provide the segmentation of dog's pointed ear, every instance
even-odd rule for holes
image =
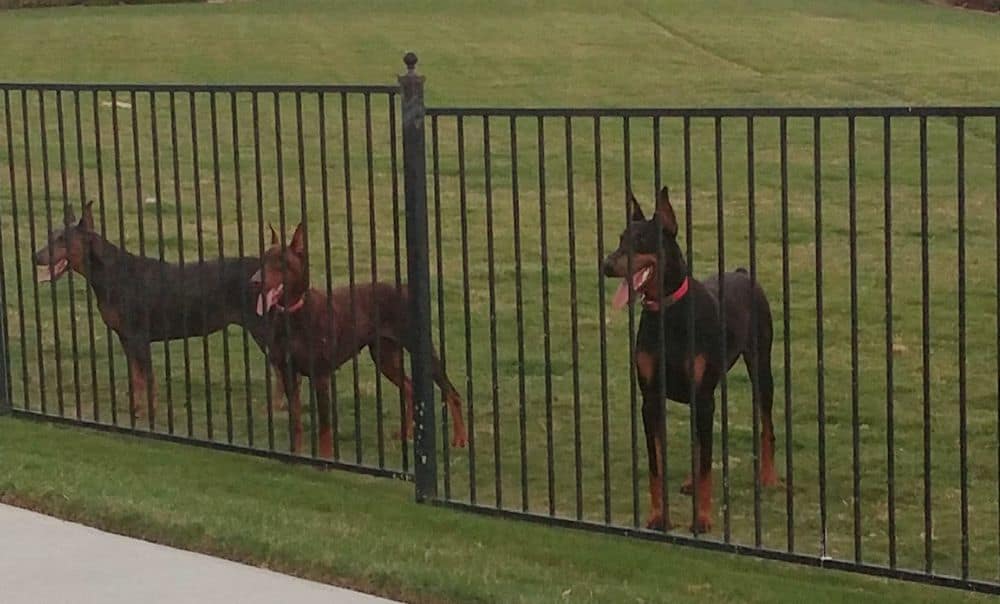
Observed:
[[[271,235],[271,245],[274,246],[279,245],[281,242],[276,230],[274,229],[273,225],[269,223],[268,225]]]
[[[665,185],[658,193],[656,215],[660,221],[662,227],[667,234],[671,236],[676,236],[678,231],[678,225],[675,213],[671,203],[668,189]]]
[[[299,223],[295,230],[290,243],[289,246],[292,252],[300,256],[305,254],[305,238],[306,236],[305,229],[302,223]]]
[[[64,222],[64,226],[74,226],[77,222],[76,218],[71,206],[67,205],[65,209]]]
[[[84,204],[82,212],[82,216],[78,224],[79,227],[91,232],[95,230],[95,226],[92,208],[93,208],[93,199]]]
[[[632,192],[628,190],[626,198],[628,211],[631,221],[636,222],[645,221],[645,217],[640,206],[638,201]]]

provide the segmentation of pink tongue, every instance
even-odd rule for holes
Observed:
[[[262,293],[258,295],[256,308],[257,314],[262,316],[276,304],[283,290],[283,285],[280,285],[270,290]]]
[[[629,301],[629,280],[623,278],[613,298],[612,303],[613,308],[620,309],[626,306]],[[636,291],[636,298],[638,299],[642,296],[639,292],[640,288],[648,281],[653,272],[653,266],[649,266],[633,274],[632,279],[632,290]]]

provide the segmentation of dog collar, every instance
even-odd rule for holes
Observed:
[[[302,296],[297,301],[290,305],[286,307],[279,304],[275,304],[275,309],[281,312],[285,312],[290,314],[298,311],[304,306],[305,298],[306,297]]]
[[[664,310],[675,304],[685,297],[689,289],[689,278],[686,276],[680,286],[671,294],[661,300],[655,300],[647,298],[643,300],[643,307],[648,310],[655,311]]]

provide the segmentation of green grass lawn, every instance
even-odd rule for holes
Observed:
[[[375,8],[338,2],[251,3],[20,11],[0,14],[3,55],[11,57],[0,79],[15,81],[392,83],[404,50],[418,51],[430,105],[645,106],[995,104],[1000,74],[979,58],[997,55],[996,17],[910,2],[774,2],[639,2],[611,10],[598,3],[510,3],[489,7],[442,3],[381,3]],[[546,369],[551,377],[556,512],[575,515],[574,404],[581,406],[582,517],[632,525],[633,496],[628,351],[628,318],[621,313],[603,315],[598,296],[617,287],[598,275],[598,245],[613,246],[622,223],[625,155],[622,119],[601,119],[601,162],[595,157],[594,121],[575,118],[568,146],[564,119],[544,121],[551,356],[543,356],[538,124],[533,119],[489,119],[492,221],[487,223],[483,119],[464,120],[469,304],[464,303],[458,129],[454,117],[438,119],[439,195],[430,187],[431,207],[441,209],[441,238],[431,251],[444,311],[444,345],[450,376],[475,405],[476,473],[469,479],[473,451],[450,452],[450,494],[467,501],[474,483],[478,501],[501,505],[547,512]],[[316,265],[330,252],[332,281],[346,284],[352,238],[358,280],[369,279],[374,256],[382,279],[393,277],[393,177],[386,97],[302,96],[303,158],[298,162],[295,97],[281,97],[282,161],[278,164],[273,98],[259,97],[260,187],[254,173],[255,148],[249,95],[217,96],[218,165],[213,161],[209,96],[197,96],[197,118],[191,120],[188,95],[176,96],[177,146],[171,141],[169,99],[116,98],[105,92],[80,98],[84,182],[77,157],[75,97],[63,93],[68,199],[100,198],[109,237],[136,252],[141,245],[172,260],[203,256],[234,255],[241,241],[254,254],[264,222],[279,222],[279,164],[288,224],[300,220],[303,191]],[[863,560],[876,564],[888,561],[882,120],[860,117],[856,124],[859,326],[859,417],[851,415],[847,122],[823,120],[823,258],[828,531],[827,555],[853,559],[852,426],[859,426]],[[28,253],[47,231],[38,97],[9,95],[18,213],[15,245],[8,171],[0,171],[0,201],[15,403],[39,410],[44,382],[47,409],[73,411],[77,381],[85,416],[109,420],[112,394],[125,407],[124,357],[87,306],[82,281],[33,288]],[[793,454],[796,550],[815,555],[820,551],[812,121],[788,120],[790,333],[783,333],[778,120],[754,121],[757,270],[775,313],[779,472],[784,475],[787,442]],[[996,332],[995,120],[970,117],[965,125],[970,537],[971,575],[988,581],[998,578]],[[960,571],[958,412],[956,121],[930,119],[928,137],[934,571],[956,575]],[[892,121],[896,522],[899,565],[922,569],[924,547],[918,122],[912,118]],[[229,348],[233,441],[267,447],[265,369],[259,352],[251,349],[244,364],[241,332],[190,342],[190,379],[186,378],[180,341],[167,347],[155,349],[162,405],[173,399],[178,430],[208,436],[206,401],[211,398],[213,438],[227,439],[225,346]],[[363,357],[356,392],[349,367],[338,373],[341,456],[399,468],[402,452],[390,435],[400,419],[395,393],[384,383],[380,414],[371,362]],[[729,379],[729,511],[734,542],[753,542],[753,495],[749,384],[740,366]],[[718,264],[713,122],[691,121],[694,272],[705,276]],[[746,120],[722,123],[726,266],[747,265],[749,257]],[[656,174],[684,200],[680,120],[661,120],[661,166],[653,166],[652,120],[630,119],[631,183],[648,208]],[[688,467],[686,409],[669,406],[671,501],[679,524],[689,503],[675,491]],[[62,209],[57,98],[45,97],[51,209],[57,223]],[[784,490],[763,493],[763,544],[778,549],[787,544]],[[490,345],[488,237],[494,241],[496,359]],[[570,267],[576,268],[579,362],[572,364]],[[524,376],[527,492],[522,492],[519,370]],[[23,109],[28,114],[34,236],[29,226]],[[608,473],[605,477],[601,437],[604,387],[610,414]],[[113,114],[120,120],[121,195],[114,177]],[[525,356],[518,356],[517,275],[521,275]],[[645,514],[645,454],[639,444],[639,514]],[[520,206],[521,267],[515,263],[514,193]],[[326,118],[327,170],[320,163],[319,103]],[[601,376],[600,322],[608,328],[608,376]],[[572,184],[576,258],[570,260],[568,184]],[[782,390],[784,342],[790,345],[792,391]],[[287,447],[287,423],[280,413],[273,424],[276,447]],[[721,476],[716,482],[716,536],[723,533]],[[513,189],[511,130],[517,135],[518,187]],[[371,167],[367,165],[366,110],[372,112]],[[158,128],[159,176],[153,163],[152,116]],[[24,324],[18,316],[17,269],[23,278]],[[193,121],[199,136],[197,189],[191,135]],[[785,395],[790,401],[792,435],[785,435]],[[239,141],[240,172],[235,175],[234,133]],[[3,129],[0,166],[10,161]],[[567,178],[566,148],[572,151],[573,180]],[[88,329],[96,321],[93,366]],[[237,184],[242,195],[242,226],[237,220]],[[201,228],[196,218],[196,192],[201,196]],[[56,386],[56,350],[63,387]],[[180,168],[175,192],[173,153]],[[105,180],[98,191],[98,157]]]
[[[312,469],[233,455],[0,418],[2,467],[0,475],[0,502],[33,508],[71,520],[173,546],[197,550],[313,579],[415,602],[703,601],[750,602],[795,601],[806,590],[815,601],[928,602],[949,598],[956,601],[986,601],[981,596],[726,555],[480,517],[414,503],[409,484]]]

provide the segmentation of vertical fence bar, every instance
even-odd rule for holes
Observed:
[[[683,130],[684,195],[685,201],[685,229],[686,257],[688,261],[688,279],[694,279],[693,214],[692,158],[691,143],[691,123],[690,116],[685,115],[682,122]],[[689,442],[693,442],[691,437],[696,429],[697,400],[697,385],[694,380],[689,380],[689,386],[688,397],[690,410],[689,415]],[[687,332],[687,350],[694,351],[696,339],[695,314],[696,309],[694,304],[689,304],[686,320]],[[696,512],[696,500],[694,493],[698,483],[696,479],[697,464],[694,458],[692,448],[692,454],[689,465],[692,489],[692,514],[694,519]],[[693,371],[693,360],[688,364],[688,371]]]
[[[280,371],[293,380],[291,385],[287,379],[281,379],[285,391],[282,396],[287,400],[286,415],[288,421],[288,435],[289,451],[294,454],[301,454],[301,393],[297,377],[294,371],[291,350],[285,350],[285,358],[275,360],[282,365]],[[272,104],[274,119],[274,141],[277,191],[280,249],[283,256],[286,250],[285,178],[284,173],[284,151],[282,135],[281,109],[280,105],[281,97],[279,91],[272,94]],[[280,313],[286,331],[290,330],[290,315],[286,312]],[[287,265],[282,261],[282,281],[287,280]]]
[[[667,376],[666,371],[666,346],[664,326],[664,312],[657,312],[657,355],[656,379],[658,384],[657,393],[660,410],[657,429],[661,431],[660,447],[658,452],[659,476],[659,497],[661,501],[664,532],[670,530],[668,474],[668,431],[666,391]],[[653,117],[652,128],[652,144],[654,187],[653,199],[658,201],[662,183],[661,146],[660,117]],[[654,278],[659,288],[664,281],[664,271],[665,261],[663,235],[663,228],[657,230],[656,254],[657,268]],[[658,290],[657,295],[662,299],[665,293]],[[658,299],[657,304],[661,303]]]
[[[629,403],[629,438],[631,470],[632,504],[632,523],[634,527],[640,527],[639,498],[638,432],[637,379],[635,369],[635,348],[634,344],[636,330],[635,313],[633,305],[635,294],[630,284],[629,291],[628,318],[628,343],[630,352],[629,377],[630,390]],[[631,148],[631,125],[628,116],[622,118],[623,152],[623,167],[625,187],[630,199],[633,194],[632,183]],[[627,274],[631,275],[633,271],[634,252],[630,247],[627,258]],[[632,219],[632,209],[627,202],[625,208],[625,225],[629,225]]]
[[[921,289],[922,329],[922,399],[923,421],[923,484],[925,572],[929,574],[933,568],[933,539],[931,477],[931,400],[930,367],[930,288],[928,231],[929,225],[928,190],[927,119],[924,115],[919,118],[920,194],[921,234],[921,267],[922,285]]]
[[[960,115],[957,120],[957,195],[958,259],[958,344],[959,378],[959,420],[961,535],[961,577],[966,580],[969,576],[969,538],[968,449],[968,435],[966,339],[966,211],[965,170],[965,120]]]
[[[219,135],[216,93],[212,92],[209,97],[210,107],[211,144],[216,220],[216,231],[220,281],[223,276],[222,270],[225,256],[224,245],[224,234],[222,210],[219,144]],[[234,437],[230,359],[230,353],[228,331],[228,326],[224,326],[221,332],[222,337],[223,361],[224,410],[226,421],[226,438],[228,443],[232,444]]]
[[[793,469],[793,443],[792,396],[791,308],[789,233],[788,162],[788,148],[787,117],[781,116],[779,123],[781,211],[782,279],[783,356],[785,435],[786,474],[785,488],[787,552],[795,552],[794,492]]]
[[[476,465],[476,443],[472,342],[470,281],[468,216],[465,153],[464,119],[458,115],[456,127],[458,154],[460,219],[462,258],[464,338],[466,377],[466,392],[469,458],[469,493],[470,503],[475,504],[477,500]]]
[[[310,279],[309,244],[309,222],[307,210],[307,201],[306,164],[302,109],[302,97],[301,92],[296,91],[294,95],[296,150],[296,157],[298,168],[298,179],[300,214],[300,223],[302,227],[304,252],[302,269],[307,287],[303,297],[310,297],[310,291],[308,287],[311,283]],[[312,376],[308,384],[308,389],[310,420],[310,455],[315,458],[319,455],[317,439],[319,430],[318,425],[318,389],[316,385],[319,379],[316,373],[316,353],[312,350],[309,355],[309,371]],[[312,379],[318,380],[315,384]]]
[[[244,231],[244,214],[240,152],[239,125],[237,97],[236,93],[229,93],[230,105],[231,128],[234,178],[234,190],[237,232],[237,257],[243,259],[246,254],[246,247]],[[249,298],[249,283],[244,279],[240,285],[240,318],[243,324],[241,331],[242,357],[244,368],[244,387],[247,439],[247,446],[253,448],[255,443],[254,426],[254,411],[251,390],[251,378],[248,327],[248,321],[253,320],[248,314],[247,304],[243,302]]]
[[[598,316],[600,349],[601,393],[602,460],[604,518],[606,524],[611,524],[611,469],[610,446],[610,419],[608,381],[606,303],[605,285],[599,282],[598,289]],[[596,116],[593,123],[594,139],[594,160],[597,244],[597,266],[599,272],[605,256],[604,231],[604,214],[601,127],[600,117]]]
[[[317,104],[319,125],[319,152],[321,183],[322,215],[326,285],[326,291],[327,313],[332,316],[333,312],[333,288],[329,196],[329,182],[327,156],[326,104],[325,96],[321,91],[317,98]],[[335,368],[330,374],[330,415],[332,439],[332,452],[334,459],[340,460],[339,417],[338,392]],[[336,334],[331,332],[330,339],[330,347],[335,349],[337,345]],[[404,448],[406,440],[401,438]]]
[[[396,105],[396,93],[389,93],[387,97],[388,103],[388,118],[390,157],[391,187],[393,226],[394,282],[397,292],[402,292],[401,247],[397,148]],[[401,439],[400,443],[401,455],[401,466],[404,473],[409,472],[409,444],[407,439]],[[398,405],[400,413],[401,428],[405,428],[406,397],[404,388],[398,388]],[[445,342],[442,336],[439,349],[442,373],[446,373],[445,352]],[[441,433],[446,436],[442,440],[446,458],[449,444],[448,433],[445,427]],[[402,379],[406,380],[405,363],[401,363],[400,371]],[[450,480],[446,460],[445,483]],[[442,422],[446,422],[448,418],[447,413],[442,413]],[[436,204],[435,211],[439,213],[440,209]],[[439,283],[439,294],[443,285]],[[440,251],[440,240],[437,247]]]
[[[94,128],[96,167],[97,176],[100,231],[102,237],[109,240],[109,235],[106,214],[102,141],[100,119],[99,91],[95,89],[92,93],[92,108]],[[105,322],[105,330],[108,359],[109,396],[111,408],[112,424],[117,424],[116,416],[117,402],[117,393],[114,362],[115,354],[111,328]]]
[[[857,238],[856,152],[856,127],[855,118],[852,114],[848,119],[848,163],[849,197],[848,201],[849,219],[849,268],[850,290],[850,315],[851,399],[853,518],[854,560],[860,564],[862,560],[862,543],[860,434],[859,355],[858,328]]]
[[[887,497],[889,566],[894,569],[897,563],[896,546],[895,464],[894,404],[893,297],[892,224],[892,186],[891,167],[892,163],[891,144],[891,119],[886,116],[883,120],[883,176],[884,244],[885,317],[886,393],[886,436],[887,458]]]
[[[157,228],[157,250],[160,263],[160,276],[162,282],[165,278],[166,264],[163,219],[162,192],[158,123],[155,92],[149,92],[149,98],[151,143],[153,164],[153,175]],[[174,418],[172,369],[169,340],[164,338],[163,342],[165,386],[165,390],[167,401],[167,434],[174,434]]]
[[[762,536],[761,515],[761,483],[760,479],[761,461],[761,435],[760,431],[762,390],[760,380],[760,367],[761,361],[758,349],[759,338],[757,316],[757,295],[751,295],[750,312],[751,319],[750,326],[751,353],[755,375],[751,376],[752,421],[753,487],[754,546],[760,548]],[[757,286],[756,233],[755,164],[754,120],[752,116],[746,120],[748,215],[749,252],[749,271],[752,291]]]
[[[93,293],[91,287],[85,287],[85,294],[87,314],[87,327],[89,346],[91,388],[92,404],[92,420],[98,422],[100,415],[99,407],[96,353],[96,336],[93,309]],[[73,95],[74,111],[74,118],[78,172],[79,202],[86,203],[87,199],[83,150],[83,132],[81,115],[80,92],[75,90]],[[89,259],[84,265],[89,274],[90,268]]]
[[[115,176],[115,199],[118,217],[118,226],[119,244],[122,250],[126,250],[126,240],[124,218],[124,197],[121,170],[121,146],[118,113],[119,102],[116,91],[111,90],[112,129]],[[133,388],[132,369],[126,362],[129,425],[133,430],[135,426],[135,410],[133,406],[135,395]],[[122,283],[126,277],[123,267],[117,270],[117,277]],[[123,289],[121,293],[123,305],[128,303],[126,292]],[[113,418],[117,425],[117,412],[113,406],[112,411]]]
[[[25,317],[24,292],[24,272],[22,268],[20,232],[21,228],[18,211],[15,162],[13,145],[14,131],[12,126],[11,97],[9,91],[4,89],[4,109],[6,146],[8,166],[14,252],[18,323],[18,333],[21,344],[21,355],[22,405],[23,409],[30,409],[30,398],[27,345],[27,334]],[[8,405],[12,406],[12,401],[8,401]],[[8,383],[8,390],[13,385]]]
[[[575,221],[573,139],[572,118],[566,116],[565,124],[566,175],[567,183],[567,228],[569,261],[571,340],[574,431],[574,462],[575,474],[576,518],[581,521],[583,517],[583,492],[581,414],[579,367],[579,338],[576,267],[576,226]]]
[[[138,121],[138,107],[136,91],[132,90],[129,96],[131,108],[131,132],[135,178],[136,208],[140,258],[146,259],[143,202],[143,190]],[[140,371],[145,374],[144,385],[145,392],[137,394],[145,397],[148,427],[150,431],[155,431],[155,379],[152,373],[152,364],[151,353],[148,342],[142,358]],[[151,317],[148,310],[144,310],[142,318],[143,328],[148,332],[150,325]]]
[[[351,337],[356,338],[357,331],[355,257],[350,150],[350,130],[347,93],[342,93],[340,97],[341,101],[341,122],[343,141],[345,209],[348,261],[349,301],[349,309],[352,324]],[[356,462],[360,464],[362,460],[362,437],[359,368],[358,360],[356,356],[351,360],[353,384],[355,456]],[[400,434],[403,439],[408,432],[409,426]],[[351,346],[356,345],[353,340]]]
[[[411,360],[416,428],[414,446],[414,464],[417,501],[437,498],[436,448],[431,358],[432,354],[426,184],[424,125],[424,78],[416,73],[417,56],[408,52],[404,59],[408,72],[399,78],[402,94],[403,113],[404,185],[406,205],[406,233],[410,312],[415,344]]]
[[[38,249],[38,240],[36,232],[34,204],[34,190],[31,165],[31,146],[29,130],[28,109],[28,97],[26,88],[21,90],[21,106],[25,167],[26,199],[29,229],[29,243],[32,250]],[[37,356],[39,383],[40,410],[45,415],[48,411],[47,406],[46,375],[43,350],[42,349],[41,312],[38,279],[32,279],[33,298],[34,302],[35,332],[37,347]]]
[[[75,275],[73,269],[67,269],[66,276],[69,284],[68,288],[68,295],[72,365],[72,372],[74,392],[75,414],[76,419],[82,419],[82,408],[80,370],[80,361],[77,328],[75,292]],[[68,183],[66,157],[65,126],[62,91],[56,90],[57,129],[58,135],[58,149],[63,217],[67,218],[70,214],[70,208],[68,196]],[[69,223],[64,226],[73,226]]]
[[[483,150],[484,174],[488,280],[491,387],[491,404],[493,419],[493,442],[495,505],[499,510],[502,506],[502,493],[500,429],[499,390],[497,335],[495,280],[495,251],[493,231],[492,156],[491,149],[490,122],[489,116],[483,116]]]
[[[518,361],[518,424],[520,443],[521,509],[527,513],[529,504],[528,491],[527,428],[527,401],[524,365],[525,359],[521,246],[520,199],[518,175],[517,134],[516,118],[512,116],[510,122],[511,180],[515,267],[515,296],[516,310]]]
[[[259,95],[254,91],[251,95],[251,110],[253,133],[255,188],[258,224],[258,257],[262,257],[266,249],[264,227],[265,218],[263,202],[263,179],[259,120],[260,116],[259,107]],[[272,388],[272,369],[275,365],[274,359],[268,358],[264,370],[266,398],[266,415],[268,450],[274,451],[275,447],[274,432],[274,394]],[[277,397],[282,400],[285,396],[285,392],[280,392]],[[270,350],[266,354],[270,358]]]
[[[823,267],[822,244],[822,184],[821,121],[817,115],[813,120],[813,147],[815,270],[816,306],[817,394],[817,421],[820,524],[820,556],[827,557],[827,505],[826,478],[825,391],[823,305],[823,292],[822,271]]]
[[[185,268],[185,247],[183,234],[184,230],[182,214],[181,180],[175,93],[171,91],[169,97],[170,131],[172,168],[178,257],[179,278],[183,279]],[[188,438],[193,437],[192,383],[191,376],[189,339],[185,336],[182,340],[182,351],[184,359],[184,403],[186,415],[186,429]],[[187,332],[187,319],[188,311],[185,307],[182,311],[181,328],[183,332]]]
[[[203,266],[205,261],[205,247],[202,218],[202,207],[199,150],[196,103],[195,92],[190,92],[189,97],[189,109],[192,152],[192,158],[197,244],[197,260],[199,267]],[[211,379],[211,371],[208,336],[201,335],[203,360],[206,426],[206,432],[208,440],[214,440]],[[199,270],[199,286],[204,287],[204,270]],[[206,322],[205,310],[202,310],[202,321]]]
[[[547,226],[544,119],[540,115],[537,119],[539,187],[540,252],[541,270],[543,341],[543,354],[546,368],[551,367],[551,340],[549,298],[548,248]],[[548,512],[550,516],[555,516],[555,484],[553,410],[553,391],[551,371],[545,369],[545,391],[546,460],[547,480]]]
[[[10,376],[9,325],[7,309],[7,284],[5,263],[0,260],[0,416],[9,415],[12,410],[12,394]],[[0,222],[0,249],[5,249],[4,224]],[[6,112],[9,102],[9,97],[4,89],[4,104]],[[11,227],[16,231],[17,225],[15,220]]]
[[[719,308],[726,308],[726,289],[724,285],[725,259],[724,197],[723,178],[723,143],[722,120],[719,116],[715,120],[715,147],[717,231],[717,269],[719,277]],[[723,480],[723,507],[724,539],[727,544],[731,541],[731,525],[729,463],[728,390],[726,375],[723,371],[720,379],[721,413],[722,466]],[[695,449],[692,449],[692,526],[697,522],[697,502],[699,495],[698,467],[694,463]],[[719,312],[722,335],[720,339],[720,356],[724,364],[728,358],[726,336],[726,312]],[[695,432],[697,421],[696,413],[697,405],[693,405],[691,414],[693,447],[697,447]]]
[[[48,150],[48,129],[46,123],[46,106],[44,90],[38,89],[38,115],[40,131],[41,155],[43,187],[46,226],[48,233],[52,233],[54,229],[51,204],[51,193]],[[65,403],[63,389],[62,352],[56,279],[50,279],[49,284],[53,314],[52,319],[56,384],[56,399],[58,412],[61,417],[65,415]],[[39,344],[39,354],[43,353],[40,339]]]
[[[444,252],[442,238],[439,135],[437,115],[431,117],[432,131],[432,164],[434,207],[434,223],[436,255],[435,255],[437,275],[438,329],[439,350],[442,373],[447,374],[445,294],[444,285]],[[441,426],[444,473],[443,484],[445,500],[451,500],[451,451],[448,427],[449,412],[445,407],[447,394],[442,392],[442,411]],[[403,466],[405,473],[408,462],[404,448]],[[395,135],[393,134],[393,148],[395,148]],[[395,120],[391,122],[394,129]],[[397,249],[397,263],[399,250]]]
[[[368,202],[369,216],[370,271],[372,287],[378,282],[378,263],[376,210],[374,184],[374,161],[371,98],[370,93],[365,93],[363,97],[364,101],[365,139]],[[376,367],[375,376],[376,435],[378,467],[385,468],[385,456],[381,373]],[[372,315],[374,324],[380,325],[379,296],[372,296]],[[376,338],[374,344],[375,357],[381,361],[381,338]]]
[[[1000,114],[994,118],[994,153],[995,157],[994,168],[995,190],[995,226],[996,230],[995,253],[996,286],[1000,291]],[[1000,366],[997,367],[997,420],[998,444],[996,453],[997,459],[997,489],[996,498],[998,514],[998,543],[1000,543]],[[996,332],[997,354],[1000,358],[1000,295],[996,299],[995,315],[997,319]],[[1000,556],[998,556],[998,571],[1000,571]]]

